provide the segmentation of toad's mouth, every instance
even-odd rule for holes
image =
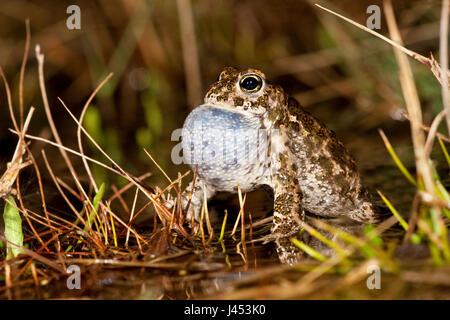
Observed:
[[[244,175],[266,160],[267,154],[267,132],[262,126],[259,118],[235,110],[223,108],[209,104],[204,104],[194,109],[185,120],[182,133],[183,160],[192,167],[198,166],[198,175],[209,180],[222,180],[224,176],[237,175]]]

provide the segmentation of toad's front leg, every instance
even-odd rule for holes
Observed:
[[[273,154],[271,163],[272,181],[272,186],[274,193],[274,216],[270,238],[275,241],[277,251],[280,261],[284,263],[291,264],[297,263],[303,252],[290,241],[291,237],[296,235],[301,227],[301,222],[304,218],[304,212],[301,206],[302,196],[297,177],[296,166],[292,159],[295,159],[289,150],[276,152]]]
[[[181,207],[184,213],[186,211],[186,219],[190,225],[193,218],[195,223],[200,221],[200,216],[201,210],[204,200],[208,201],[212,197],[214,196],[215,192],[212,188],[206,185],[204,181],[197,176],[186,188],[181,195]],[[171,208],[173,207],[177,199],[176,198],[170,200],[165,203],[166,207]],[[191,227],[195,227],[192,224]]]
[[[297,263],[299,259],[302,255],[302,251],[291,242],[290,238],[298,233],[301,227],[301,221],[304,217],[304,213],[301,207],[301,195],[298,184],[294,178],[293,180],[286,184],[276,181],[274,191],[274,217],[271,230],[271,236],[274,240],[279,258],[282,263],[293,264]]]

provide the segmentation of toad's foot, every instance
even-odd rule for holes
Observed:
[[[192,229],[197,221],[199,223],[201,210],[204,200],[208,201],[214,194],[214,190],[203,185],[203,184],[197,176],[195,182],[191,182],[187,188],[182,192],[181,197],[181,206],[182,210],[186,213],[186,219]],[[177,202],[177,197],[173,198],[168,197],[167,201],[165,202],[164,206],[169,209],[173,208]],[[194,225],[191,224],[194,219]]]
[[[263,245],[268,243],[271,242],[276,242],[280,240],[281,239],[294,236],[296,234],[300,231],[298,230],[293,230],[292,232],[286,233],[277,232],[269,234],[260,239],[262,240],[262,243]]]

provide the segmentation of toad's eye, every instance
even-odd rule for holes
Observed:
[[[263,82],[260,76],[259,76],[255,74],[247,74],[242,77],[239,83],[241,90],[247,93],[253,93],[258,91],[261,89]]]

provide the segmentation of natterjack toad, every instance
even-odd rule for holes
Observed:
[[[377,218],[375,207],[367,198],[367,192],[362,187],[355,162],[341,142],[336,138],[335,133],[301,107],[295,99],[288,97],[281,87],[269,84],[261,71],[254,69],[240,71],[234,68],[227,68],[220,73],[218,81],[214,83],[205,96],[204,103],[193,110],[185,121],[182,136],[183,155],[185,160],[193,168],[198,165],[196,182],[189,184],[183,195],[183,208],[187,206],[189,195],[193,194],[188,209],[188,218],[193,215],[198,221],[204,196],[211,198],[217,191],[236,192],[238,184],[243,192],[250,191],[261,185],[269,185],[274,191],[274,217],[272,229],[272,237],[278,245],[278,252],[282,261],[289,263],[295,263],[297,248],[291,244],[288,238],[299,230],[301,218],[305,211],[324,217],[346,216],[354,220],[366,223],[376,222]]]

